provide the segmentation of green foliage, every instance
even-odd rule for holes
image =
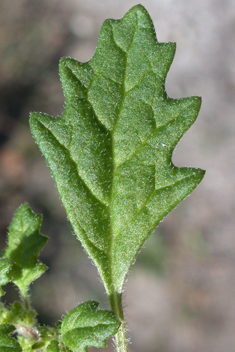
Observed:
[[[102,27],[96,52],[90,62],[84,63],[68,58],[62,59],[60,63],[60,74],[66,101],[65,113],[58,119],[41,113],[33,113],[30,120],[31,130],[51,170],[61,198],[75,232],[90,256],[97,266],[108,293],[115,291],[122,292],[127,273],[142,245],[159,222],[183,199],[190,194],[202,179],[204,172],[199,169],[174,167],[171,160],[173,150],[180,139],[196,119],[202,101],[197,97],[178,99],[170,99],[165,92],[165,79],[175,53],[175,43],[157,43],[152,21],[145,9],[139,5],[134,7],[120,20],[106,20]]]
[[[116,318],[114,313],[110,311],[104,310],[97,310],[99,303],[94,301],[88,301],[80,305],[75,308],[66,315],[62,322],[61,331],[61,335],[62,339],[67,346],[74,352],[87,352],[87,346],[93,346],[99,348],[106,347],[106,340],[115,334],[121,322]]]
[[[9,259],[4,258],[0,258],[0,297],[4,295],[4,292],[1,287],[2,286],[8,283],[11,279],[9,273],[13,264]]]
[[[63,352],[76,351],[75,343],[79,341],[79,351],[87,351],[86,346],[104,347],[108,338],[112,336],[117,332],[120,322],[112,311],[107,311],[97,310],[98,302],[86,302],[77,307],[67,314],[62,323],[58,323],[55,328],[45,327],[37,327],[36,312],[31,308],[27,294],[28,285],[45,271],[45,266],[39,262],[37,258],[40,251],[48,239],[39,233],[41,222],[41,216],[34,214],[28,205],[24,204],[17,210],[9,230],[8,239],[8,246],[4,252],[4,256],[12,259],[0,259],[0,265],[2,266],[1,279],[1,285],[10,281],[9,270],[12,277],[12,281],[19,287],[24,303],[16,302],[6,307],[1,302],[0,307],[0,352],[15,352],[22,351],[27,352],[34,351],[57,352]],[[10,335],[14,330],[16,334],[15,338]]]
[[[15,338],[9,335],[15,330],[15,329],[14,325],[8,324],[1,324],[0,327],[0,351],[3,352],[21,352],[22,350],[21,346]]]
[[[165,80],[175,53],[175,43],[161,43],[157,41],[152,21],[148,13],[141,5],[136,5],[120,20],[106,20],[102,27],[96,52],[89,62],[82,63],[70,58],[61,59],[59,70],[66,101],[65,111],[61,117],[55,118],[43,113],[32,113],[30,119],[31,130],[50,168],[69,219],[78,238],[97,267],[107,292],[112,311],[97,310],[98,302],[87,301],[73,309],[55,328],[39,326],[35,318],[36,314],[29,304],[28,286],[45,272],[46,266],[37,259],[48,238],[40,234],[41,216],[33,213],[26,203],[17,210],[9,230],[7,247],[0,262],[0,295],[4,293],[1,287],[11,280],[20,290],[22,303],[16,302],[8,307],[0,305],[0,347],[3,352],[33,351],[52,352],[87,352],[87,346],[104,347],[108,338],[116,334],[116,351],[128,352],[121,296],[128,271],[145,241],[161,220],[182,200],[193,191],[203,178],[204,171],[193,168],[179,168],[172,164],[172,154],[176,145],[197,117],[202,101],[197,97],[174,99],[168,97],[165,90]],[[15,330],[14,336],[9,335]]]
[[[58,341],[52,340],[54,341],[51,341],[49,345],[47,347],[46,352],[60,352],[61,350],[60,348],[59,350],[59,345]]]
[[[43,326],[41,326],[40,329],[39,333],[40,337],[40,340],[36,342],[32,345],[32,350],[40,350],[42,349],[48,352],[53,352],[61,351],[59,348],[59,341],[60,329],[57,328],[57,326],[54,328]],[[59,324],[58,324],[59,326],[61,325]]]
[[[36,324],[36,312],[32,309],[25,309],[24,305],[17,301],[11,304],[6,308],[3,306],[1,310],[1,314],[0,323],[10,323],[15,325],[16,326],[35,326]]]
[[[8,240],[8,245],[4,252],[3,257],[12,260],[14,263],[11,272],[12,280],[16,286],[20,289],[22,295],[26,297],[28,286],[45,272],[46,266],[37,260],[38,255],[46,243],[48,239],[47,237],[40,234],[39,231],[42,219],[41,215],[37,215],[32,212],[28,204],[24,204],[19,207],[16,213],[9,229]]]

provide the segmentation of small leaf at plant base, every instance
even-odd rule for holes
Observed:
[[[15,330],[15,329],[14,325],[10,324],[1,324],[0,327],[0,351],[3,352],[21,352],[22,350],[21,346],[20,345],[16,339],[12,336],[9,335]]]
[[[33,213],[28,204],[23,204],[18,209],[9,228],[8,241],[8,245],[4,252],[3,257],[11,259],[14,263],[11,272],[12,280],[19,288],[23,296],[27,296],[27,289],[31,282],[32,282],[43,274],[47,267],[38,260],[38,256],[48,239],[46,236],[41,235],[39,231],[40,229],[42,217],[38,214]]]
[[[53,340],[48,343],[47,342],[47,347],[45,347],[46,343],[46,341],[41,341],[34,344],[33,344],[32,348],[33,352],[35,350],[42,350],[48,352],[60,352],[58,340]]]
[[[82,63],[70,58],[62,59],[60,63],[60,74],[66,101],[65,111],[61,117],[56,118],[40,113],[32,113],[30,120],[31,130],[50,168],[69,219],[80,241],[98,268],[108,294],[121,293],[128,272],[143,244],[157,225],[175,206],[192,192],[204,177],[204,171],[196,168],[176,167],[172,162],[172,154],[175,147],[184,134],[194,122],[200,109],[201,99],[197,97],[174,99],[168,97],[165,90],[165,80],[175,53],[175,43],[158,43],[153,23],[146,9],[140,5],[131,8],[121,20],[106,20],[102,26],[96,51],[90,62]]]
[[[6,307],[5,314],[1,314],[4,316],[5,315],[6,317],[4,322],[8,322],[14,324],[22,324],[28,326],[35,326],[36,322],[36,316],[37,314],[35,310],[31,309],[25,309],[25,308],[24,304],[16,301],[15,302],[11,304]]]
[[[97,310],[99,303],[94,301],[88,301],[78,306],[68,313],[62,321],[61,332],[62,341],[74,352],[86,352],[89,345],[94,347],[101,348],[106,346],[106,340],[114,335],[117,331],[120,325],[120,321],[117,319],[112,311],[102,310]]]
[[[46,352],[60,352],[58,341],[54,340],[52,341],[51,341],[49,345],[47,347]]]
[[[64,343],[60,343],[56,340],[52,340],[50,344],[47,347],[46,352],[71,352],[71,350],[67,347],[66,347]]]
[[[13,263],[12,261],[6,258],[1,258],[0,261],[0,297],[4,295],[6,293],[2,290],[1,286],[5,285],[6,284],[10,281],[11,281],[11,277],[9,273],[12,267]]]
[[[39,331],[40,337],[40,341],[33,344],[32,349],[33,350],[42,350],[46,352],[59,352],[68,351],[64,345],[64,344],[58,342],[60,334],[61,321],[57,323],[55,327],[41,326]]]
[[[46,342],[44,341],[39,341],[41,342],[37,342],[33,344],[31,348],[33,349],[31,350],[38,350],[39,348],[39,350],[43,348],[45,346]]]

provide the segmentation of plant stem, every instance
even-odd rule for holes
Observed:
[[[117,333],[115,336],[116,350],[116,352],[128,352],[128,344],[126,335],[126,331],[122,304],[122,294],[117,292],[113,293],[109,295],[109,300],[111,308],[111,310],[115,313],[117,317],[121,322],[121,324]]]
[[[22,294],[22,301],[26,310],[29,310],[30,308],[30,300],[28,295],[23,296]]]

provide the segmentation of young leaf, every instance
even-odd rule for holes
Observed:
[[[40,341],[37,342],[33,344],[32,349],[37,351],[38,350],[48,352],[64,352],[69,351],[61,341],[59,343],[60,337],[61,322],[58,322],[54,328],[46,326],[41,326],[39,332],[40,337]]]
[[[45,348],[46,343],[43,341],[38,342],[33,345],[32,348],[33,351],[39,351],[54,352],[58,352],[67,351],[64,349],[60,349],[59,346],[58,340],[52,340],[52,341],[48,343],[46,347]]]
[[[14,263],[11,272],[12,280],[19,288],[23,296],[27,296],[27,289],[30,283],[42,275],[46,271],[46,266],[40,262],[39,262],[37,258],[40,252],[46,243],[48,239],[47,237],[40,234],[39,231],[41,224],[42,215],[34,214],[28,204],[23,204],[18,209],[16,213],[9,229],[8,240],[8,247],[5,249],[3,257],[11,259]]]
[[[47,347],[46,352],[60,352],[58,341],[54,340],[52,341],[51,341],[49,345]]]
[[[4,292],[1,287],[2,286],[6,284],[11,280],[11,275],[10,277],[9,273],[13,264],[9,259],[4,258],[0,258],[0,297],[4,295]]]
[[[106,347],[106,340],[114,335],[117,331],[120,325],[120,321],[117,319],[112,311],[102,310],[97,310],[99,303],[94,301],[88,301],[82,304],[81,304],[68,313],[65,317],[62,322],[61,329],[61,334],[62,340],[69,348],[73,352],[86,352],[88,346],[91,346],[99,348]]]
[[[37,314],[35,310],[31,309],[25,308],[24,304],[16,301],[15,302],[7,306],[7,307],[3,305],[0,306],[0,323],[2,324],[6,323],[10,323],[18,327],[22,327],[23,328],[19,328],[19,332],[24,330],[23,326],[35,326],[36,324],[36,319],[35,319]]]
[[[109,296],[115,292],[122,292],[126,276],[142,245],[160,221],[182,200],[193,191],[203,178],[204,171],[192,168],[181,168],[174,166],[171,159],[173,150],[183,135],[194,122],[199,112],[201,101],[198,97],[174,99],[168,97],[165,90],[165,79],[175,53],[175,43],[161,43],[157,41],[152,20],[143,6],[137,4],[120,20],[106,20],[102,27],[96,52],[90,62],[82,63],[70,58],[62,59],[60,63],[60,74],[66,101],[65,111],[61,117],[56,118],[40,113],[32,113],[30,121],[32,132],[51,170],[62,201],[75,232],[90,256],[97,266]]]
[[[21,352],[22,350],[20,345],[16,339],[10,335],[15,329],[14,325],[8,324],[1,324],[0,327],[0,351],[3,352]]]

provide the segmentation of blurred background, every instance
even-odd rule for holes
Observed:
[[[142,0],[154,22],[159,42],[177,42],[176,55],[167,78],[166,88],[169,96],[175,98],[196,95],[202,96],[202,107],[197,121],[186,134],[178,146],[173,157],[174,164],[199,167],[207,171],[203,181],[192,195],[180,204],[159,226],[146,243],[129,275],[124,296],[126,317],[131,341],[130,352],[222,352],[234,351],[235,337],[235,180],[235,23],[235,2],[231,0],[174,0]],[[68,223],[48,168],[30,133],[28,122],[30,111],[41,111],[56,116],[63,112],[64,99],[58,74],[58,61],[63,56],[70,56],[82,61],[89,61],[95,50],[101,25],[106,18],[120,18],[139,1],[129,0],[0,0],[0,248],[4,249],[7,229],[15,211],[20,204],[27,201],[35,212],[43,214],[42,233],[51,238],[39,258],[49,267],[47,272],[31,286],[32,303],[38,309],[40,323],[53,324],[64,314],[80,302],[90,299],[100,300],[102,308],[108,308],[107,298],[95,268],[87,258]],[[8,284],[8,294],[3,298],[9,302],[17,297],[15,290]],[[112,342],[105,351],[113,351]]]

